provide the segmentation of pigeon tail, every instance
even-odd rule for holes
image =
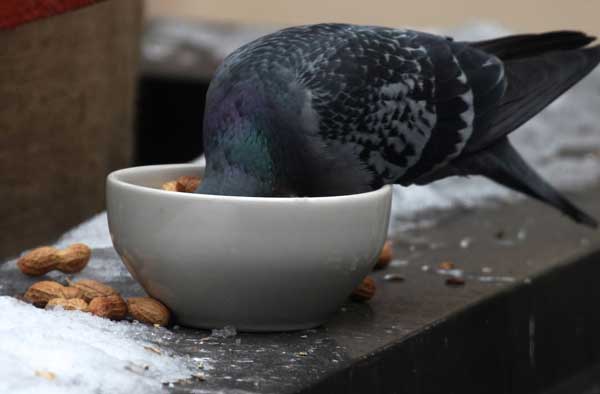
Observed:
[[[499,57],[503,62],[507,86],[506,91],[494,110],[476,119],[476,128],[480,131],[475,133],[465,148],[465,152],[476,152],[486,148],[510,133],[533,117],[589,73],[600,63],[600,46],[581,48],[594,40],[594,38],[575,32],[554,32],[538,35],[523,35],[476,43],[472,45]]]
[[[483,41],[471,43],[471,45],[489,53],[493,54],[504,61],[522,58],[529,58],[553,51],[560,51],[578,49],[584,47],[597,39],[582,32],[574,31],[554,31],[540,34],[528,34],[514,35]]]
[[[482,175],[500,184],[539,200],[556,208],[576,222],[594,228],[598,227],[598,221],[578,208],[543,179],[530,167],[510,143],[507,138],[502,138],[492,146],[480,152],[462,158],[453,163],[462,175]]]

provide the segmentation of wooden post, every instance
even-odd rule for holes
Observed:
[[[109,0],[72,12],[40,20],[9,30],[0,31],[0,259],[14,255],[26,248],[49,242],[71,226],[104,209],[104,183],[107,172],[130,164],[133,148],[133,122],[135,87],[141,19],[141,0],[125,1]]]

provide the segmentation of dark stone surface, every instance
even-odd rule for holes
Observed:
[[[368,304],[348,303],[324,326],[318,329],[288,333],[240,334],[231,338],[214,338],[206,331],[172,327],[172,335],[160,339],[159,344],[179,354],[188,355],[205,364],[206,382],[175,383],[170,389],[176,392],[345,393],[524,393],[539,392],[580,371],[600,362],[600,322],[595,303],[600,297],[600,233],[573,224],[559,214],[535,202],[526,202],[470,211],[454,211],[445,215],[437,226],[401,234],[395,241],[395,263],[385,270],[374,273],[378,288],[376,296]],[[441,261],[453,261],[466,275],[465,286],[452,287],[445,284],[446,277],[436,270]],[[9,270],[0,280],[0,292],[11,295],[24,291],[31,280]],[[600,217],[600,186],[575,195],[578,203]],[[111,283],[126,295],[140,294],[142,290],[129,279]],[[94,250],[94,258],[109,261],[116,257],[111,249]],[[406,280],[389,283],[382,278],[389,273],[400,273]]]
[[[594,366],[583,371],[547,391],[543,394],[600,394],[600,365],[594,365]]]

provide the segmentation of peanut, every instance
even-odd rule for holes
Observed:
[[[375,265],[374,269],[382,269],[387,267],[390,263],[392,259],[393,255],[393,247],[392,242],[391,240],[387,240],[384,244],[384,245],[380,253],[378,260]]]
[[[443,261],[445,262],[441,262],[438,266],[439,269],[444,270],[451,270],[455,268],[455,264],[453,262],[447,261]]]
[[[189,176],[182,176],[177,179],[177,191],[181,192],[192,193],[197,189],[201,182],[201,180],[199,177]]]
[[[56,379],[56,374],[52,372],[48,371],[40,370],[36,370],[34,375],[48,380],[52,380]]]
[[[76,273],[82,271],[86,266],[91,256],[91,249],[86,245],[82,243],[76,243],[58,252],[60,260],[57,268],[62,272],[67,273]]]
[[[58,298],[73,299],[78,298],[83,294],[77,289],[71,289],[64,286],[57,282],[51,281],[41,281],[32,285],[26,292],[24,296],[25,299],[38,307],[44,307],[51,299]]]
[[[51,247],[42,247],[35,249],[21,257],[17,262],[18,268],[25,274],[31,276],[38,276],[43,275],[55,269],[59,270],[66,273],[74,273],[79,272],[85,268],[91,256],[91,250],[86,244],[78,243],[61,250]]]
[[[87,302],[91,302],[93,298],[114,295],[118,295],[118,292],[109,286],[94,280],[82,279],[74,283],[70,283],[71,287],[79,289],[82,293],[81,299],[82,298]]]
[[[376,289],[375,283],[372,277],[367,276],[363,280],[353,291],[351,295],[352,300],[361,302],[369,300],[374,296]]]
[[[84,295],[82,291],[78,288],[72,287],[68,286],[70,287],[63,287],[62,291],[63,297],[63,298],[70,299],[82,299]]]
[[[72,310],[87,311],[88,305],[89,304],[82,299],[78,298],[71,299],[61,298],[54,298],[49,300],[45,307],[47,309],[53,309],[60,306],[65,310]]]
[[[165,326],[168,325],[170,318],[170,310],[160,302],[150,297],[132,297],[127,300],[129,313],[134,319],[144,323],[155,325]]]
[[[449,276],[445,281],[446,285],[453,286],[462,286],[466,283],[464,278],[459,276]]]
[[[164,183],[161,187],[163,190],[180,192],[193,193],[197,189],[201,182],[201,178],[193,176],[180,176],[177,180],[171,181]]]
[[[162,184],[161,188],[166,191],[178,191],[177,188],[177,181],[170,181],[163,184]]]
[[[127,304],[119,294],[112,295],[93,298],[88,306],[88,311],[93,314],[100,317],[108,318],[112,320],[121,320],[125,318],[128,311]]]

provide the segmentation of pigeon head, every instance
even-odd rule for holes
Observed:
[[[237,85],[223,93],[223,89],[210,89],[207,98],[204,126],[204,145],[207,164],[203,181],[196,193],[239,196],[282,196],[294,194],[289,185],[293,184],[290,178],[290,161],[280,141],[286,133],[286,127],[283,121],[272,114],[276,112],[268,110],[273,105],[260,90],[250,88],[246,85]]]
[[[207,114],[204,126],[204,144],[207,164],[203,181],[197,193],[224,195],[247,196],[271,195],[273,187],[273,159],[270,152],[269,131],[264,123],[257,117],[245,112],[244,101],[241,99],[224,101],[214,112]]]

